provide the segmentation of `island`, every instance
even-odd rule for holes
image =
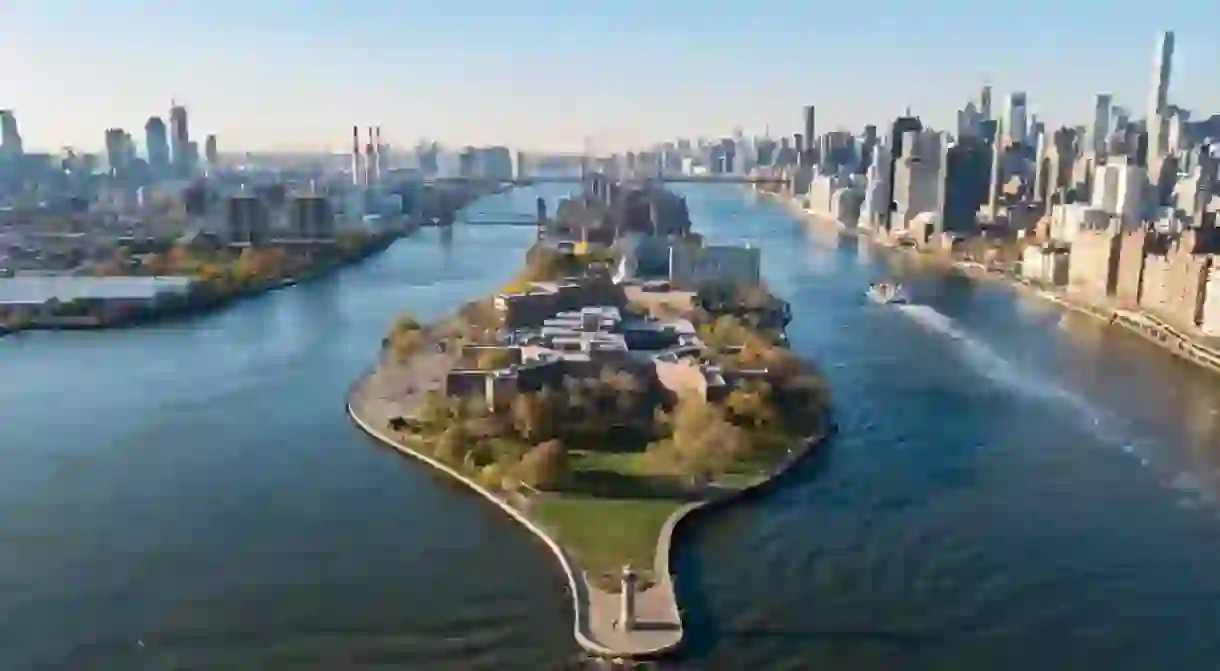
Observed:
[[[789,350],[783,330],[790,318],[788,304],[769,293],[761,281],[759,249],[706,246],[691,233],[684,202],[656,186],[595,185],[585,195],[561,205],[544,238],[528,252],[523,269],[499,294],[464,304],[450,317],[425,325],[407,313],[398,316],[384,340],[378,365],[352,387],[348,410],[368,432],[466,482],[547,540],[570,575],[577,614],[576,637],[590,652],[615,657],[647,657],[673,650],[681,640],[682,630],[669,567],[669,542],[675,526],[689,511],[750,491],[801,458],[827,434],[828,391],[818,371]]]

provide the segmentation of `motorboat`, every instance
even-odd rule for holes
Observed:
[[[866,293],[867,297],[875,302],[882,304],[905,304],[910,301],[904,288],[900,283],[892,282],[878,282],[870,284],[868,291]]]

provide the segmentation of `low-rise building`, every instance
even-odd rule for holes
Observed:
[[[39,277],[23,276],[0,279],[0,323],[22,322],[49,325],[65,320],[91,320],[102,323],[118,320],[138,311],[157,308],[163,301],[186,297],[193,286],[193,281],[183,277],[92,277],[59,275]]]
[[[1069,255],[1067,250],[1049,245],[1036,245],[1025,248],[1022,256],[1021,271],[1022,277],[1032,281],[1053,286],[1065,286],[1068,281]]]

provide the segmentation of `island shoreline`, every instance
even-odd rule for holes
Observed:
[[[102,322],[71,322],[67,321],[43,324],[35,323],[18,327],[0,326],[0,337],[31,331],[103,331],[132,329],[162,323],[201,317],[218,312],[246,300],[254,299],[293,286],[307,284],[330,277],[346,268],[356,266],[386,251],[401,239],[408,237],[418,231],[421,225],[415,224],[401,232],[385,233],[378,236],[356,256],[341,262],[304,273],[287,284],[282,280],[270,281],[257,286],[218,296],[193,298],[193,302],[184,305],[171,307],[157,307],[119,319]]]
[[[675,588],[674,536],[693,521],[772,490],[797,466],[821,451],[827,441],[837,433],[837,425],[832,421],[829,409],[825,410],[825,429],[811,438],[758,482],[681,506],[667,518],[657,539],[654,559],[658,572],[658,582],[649,589],[659,589],[665,593],[676,620],[677,628],[672,639],[664,644],[645,648],[613,647],[597,642],[589,619],[593,606],[590,585],[585,574],[562,544],[537,522],[506,500],[441,462],[406,445],[374,426],[374,421],[359,411],[366,383],[382,363],[378,362],[364,370],[348,390],[344,405],[349,419],[366,434],[398,452],[430,466],[476,492],[540,539],[554,555],[567,579],[569,595],[573,604],[573,634],[576,641],[586,652],[598,657],[618,659],[647,660],[670,656],[682,648],[686,638]]]

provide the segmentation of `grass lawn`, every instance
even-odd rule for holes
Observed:
[[[567,483],[560,491],[540,495],[532,502],[531,515],[556,533],[560,541],[575,555],[594,583],[606,588],[617,589],[619,573],[623,565],[629,564],[644,576],[651,573],[657,539],[665,521],[672,512],[689,500],[686,489],[680,478],[653,472],[642,453],[572,451],[572,472]]]
[[[561,543],[573,553],[594,583],[609,589],[617,589],[619,572],[628,563],[642,575],[651,573],[657,539],[665,520],[684,502],[677,499],[615,499],[582,495],[554,494],[535,499],[531,508],[531,515],[556,533]]]

